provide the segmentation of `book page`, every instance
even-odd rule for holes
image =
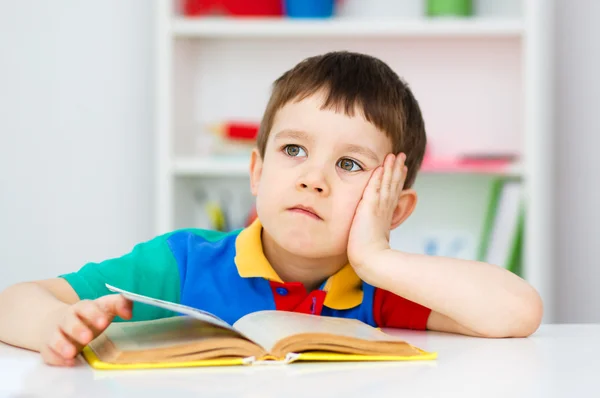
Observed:
[[[107,328],[104,334],[115,346],[120,351],[133,351],[172,347],[177,345],[196,344],[217,338],[241,338],[237,332],[230,330],[186,316],[177,316],[158,320],[134,322],[130,323],[126,322],[114,323]]]
[[[233,327],[226,322],[215,315],[208,312],[191,307],[146,296],[126,291],[107,284],[104,285],[111,291],[122,295],[129,300],[169,310],[181,314],[189,316],[207,323],[237,332]]]
[[[281,339],[294,335],[308,333],[323,333],[349,337],[371,341],[405,341],[396,336],[392,336],[384,333],[379,330],[357,320],[304,314],[300,313],[281,311],[261,311],[246,315],[234,323],[234,327],[248,337],[268,351],[272,351],[273,346]]]

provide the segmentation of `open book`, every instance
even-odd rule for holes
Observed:
[[[261,311],[248,314],[231,325],[212,314],[193,308],[132,293],[107,285],[110,290],[123,295],[130,300],[167,309],[183,315],[149,321],[113,323],[83,350],[83,355],[92,367],[100,369],[156,368],[254,364],[259,363],[288,363],[300,360],[313,361],[382,361],[431,360],[436,358],[436,353],[426,352],[396,337],[356,320],[280,311]]]

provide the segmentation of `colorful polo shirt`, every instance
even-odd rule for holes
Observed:
[[[425,329],[430,310],[418,304],[366,283],[359,278],[349,264],[330,277],[316,290],[308,292],[300,282],[283,282],[271,266],[263,253],[261,238],[262,224],[257,220],[247,228],[227,233],[196,229],[177,230],[137,245],[126,255],[97,263],[88,263],[77,272],[61,275],[73,288],[81,299],[94,299],[112,293],[105,287],[105,283],[133,292],[197,308],[214,314],[231,324],[248,313],[263,310],[282,310],[329,316],[358,319],[373,326],[418,329]],[[176,315],[165,310],[135,302],[132,321],[156,319]]]

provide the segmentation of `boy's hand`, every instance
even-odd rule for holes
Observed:
[[[349,235],[348,247],[347,249],[349,261],[359,276],[364,280],[368,282],[372,274],[367,266],[377,254],[390,249],[389,243],[390,229],[393,215],[403,188],[406,176],[405,155],[401,153],[397,156],[389,153],[384,160],[383,164],[374,171],[364,191],[354,216]]]
[[[75,362],[75,358],[83,348],[106,329],[116,315],[124,319],[130,319],[132,315],[132,303],[121,295],[115,294],[101,297],[95,300],[83,300],[49,315],[47,326],[43,331],[42,344],[40,351],[43,359],[47,364],[59,366],[72,366]]]

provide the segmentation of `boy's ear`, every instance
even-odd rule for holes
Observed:
[[[250,179],[251,191],[254,196],[257,196],[258,188],[262,171],[263,161],[259,153],[257,148],[254,148],[251,154],[250,165]]]
[[[399,200],[395,210],[393,214],[392,219],[390,230],[392,230],[396,228],[400,225],[411,215],[415,208],[417,203],[417,192],[413,189],[406,189],[401,192]]]

